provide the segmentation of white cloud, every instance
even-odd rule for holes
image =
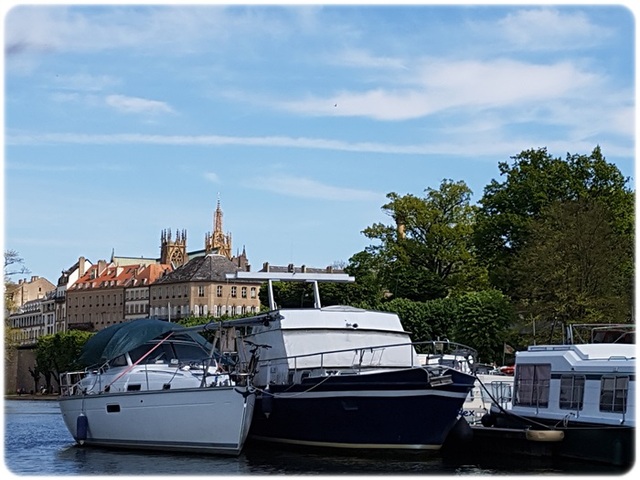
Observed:
[[[610,31],[592,23],[583,12],[562,12],[549,8],[541,9],[523,9],[507,15],[498,23],[498,27],[505,37],[507,44],[513,47],[529,50],[556,50],[581,48],[601,42],[605,38],[611,35]]]
[[[120,95],[110,95],[106,97],[105,101],[107,105],[115,109],[124,113],[132,113],[136,114],[143,113],[155,114],[160,113],[172,113],[173,111],[167,104],[163,102],[135,97],[131,97]]]
[[[376,56],[365,50],[352,48],[354,49],[348,49],[334,56],[325,59],[328,64],[334,64],[354,68],[366,68],[400,70],[407,70],[404,59],[386,56]]]
[[[205,172],[204,174],[204,178],[209,181],[213,183],[220,183],[220,179],[218,175],[216,173],[212,172]]]
[[[130,144],[140,144],[198,146],[241,146],[278,148],[283,147],[294,148],[405,155],[456,155],[462,157],[476,157],[485,155],[502,156],[509,156],[524,149],[523,145],[543,146],[549,143],[548,138],[541,138],[534,136],[527,138],[510,138],[506,140],[496,136],[482,135],[473,139],[465,137],[463,142],[460,138],[444,139],[448,129],[443,126],[443,135],[436,141],[419,144],[399,144],[368,142],[350,142],[323,138],[289,137],[236,137],[212,135],[204,136],[172,136],[129,134],[101,135],[77,134],[30,134],[26,133],[8,134],[5,138],[6,145],[79,144],[89,145]],[[573,140],[569,138],[564,141],[560,151],[578,151]],[[625,148],[619,148],[616,152],[630,156],[634,154],[633,146]],[[593,143],[588,150],[594,148]]]
[[[287,175],[280,174],[262,178],[246,182],[247,187],[268,191],[279,194],[292,197],[339,201],[367,201],[379,199],[381,195],[375,192],[367,190],[339,187],[325,184],[312,179]]]
[[[427,116],[452,108],[470,107],[475,108],[494,108],[502,106],[512,107],[525,103],[550,101],[562,97],[567,101],[585,89],[591,91],[602,84],[603,79],[597,75],[583,71],[567,61],[551,64],[533,64],[515,60],[473,61],[449,61],[441,59],[431,59],[423,63],[414,73],[410,80],[403,80],[408,86],[395,88],[380,88],[364,91],[345,91],[324,98],[312,97],[274,104],[275,107],[305,115],[359,116],[392,121],[413,119]]]

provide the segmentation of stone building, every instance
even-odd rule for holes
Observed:
[[[260,282],[230,282],[226,277],[226,273],[234,273],[240,269],[235,263],[224,255],[212,253],[193,258],[186,264],[158,279],[150,288],[150,316],[170,320],[176,320],[190,316],[209,316],[236,315],[259,312],[260,307],[259,292]]]
[[[67,331],[67,314],[66,291],[71,286],[80,278],[84,275],[87,269],[92,266],[91,262],[83,256],[80,256],[77,261],[70,267],[62,271],[57,283],[54,299],[55,305],[55,313],[54,317],[55,325],[54,333]]]
[[[98,331],[114,324],[121,323],[126,320],[128,313],[130,318],[144,318],[148,316],[148,293],[144,292],[160,276],[172,268],[168,265],[147,265],[140,264],[121,266],[101,260],[89,268],[85,274],[67,290],[67,309],[68,329],[74,329],[92,331]],[[127,306],[133,307],[127,312]],[[128,287],[132,291],[127,294]]]
[[[48,280],[38,276],[32,276],[30,280],[20,279],[17,284],[11,284],[6,287],[5,297],[6,305],[10,307],[14,312],[30,301],[45,298],[46,294],[52,291],[57,287]]]

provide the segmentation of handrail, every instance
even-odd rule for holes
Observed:
[[[460,355],[473,357],[477,356],[477,351],[471,347],[455,342],[438,340],[438,341],[407,342],[394,344],[384,344],[368,346],[354,347],[346,349],[342,349],[301,354],[297,355],[290,355],[278,357],[273,357],[266,359],[261,359],[259,363],[263,363],[284,360],[292,360],[296,361],[300,358],[320,356],[322,361],[320,365],[323,365],[325,355],[350,352],[354,353],[378,350],[383,350],[388,348],[408,346],[425,345],[431,345],[435,350],[436,346],[452,345],[461,350]],[[442,351],[433,354],[434,357],[440,357],[445,354],[454,354],[455,351],[445,353],[443,349]],[[427,353],[428,360],[430,353]]]

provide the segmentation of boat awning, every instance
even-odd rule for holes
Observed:
[[[98,332],[87,341],[83,348],[78,361],[82,366],[88,366],[105,362],[124,354],[141,345],[159,337],[168,332],[173,331],[184,333],[200,344],[207,345],[207,340],[199,334],[178,324],[156,319],[141,319],[110,326]]]

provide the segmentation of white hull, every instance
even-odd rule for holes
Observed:
[[[77,443],[96,446],[238,455],[242,449],[252,420],[255,398],[254,393],[246,394],[246,387],[217,387],[207,388],[180,389],[118,393],[105,393],[97,395],[81,395],[60,397],[59,402],[65,424]],[[85,414],[87,421],[86,436],[78,424],[78,418]]]
[[[480,424],[482,417],[490,412],[491,408],[495,401],[501,407],[506,409],[511,408],[511,400],[513,384],[513,376],[486,374],[476,374],[477,379],[472,390],[469,393],[462,408],[461,414],[471,425]]]

